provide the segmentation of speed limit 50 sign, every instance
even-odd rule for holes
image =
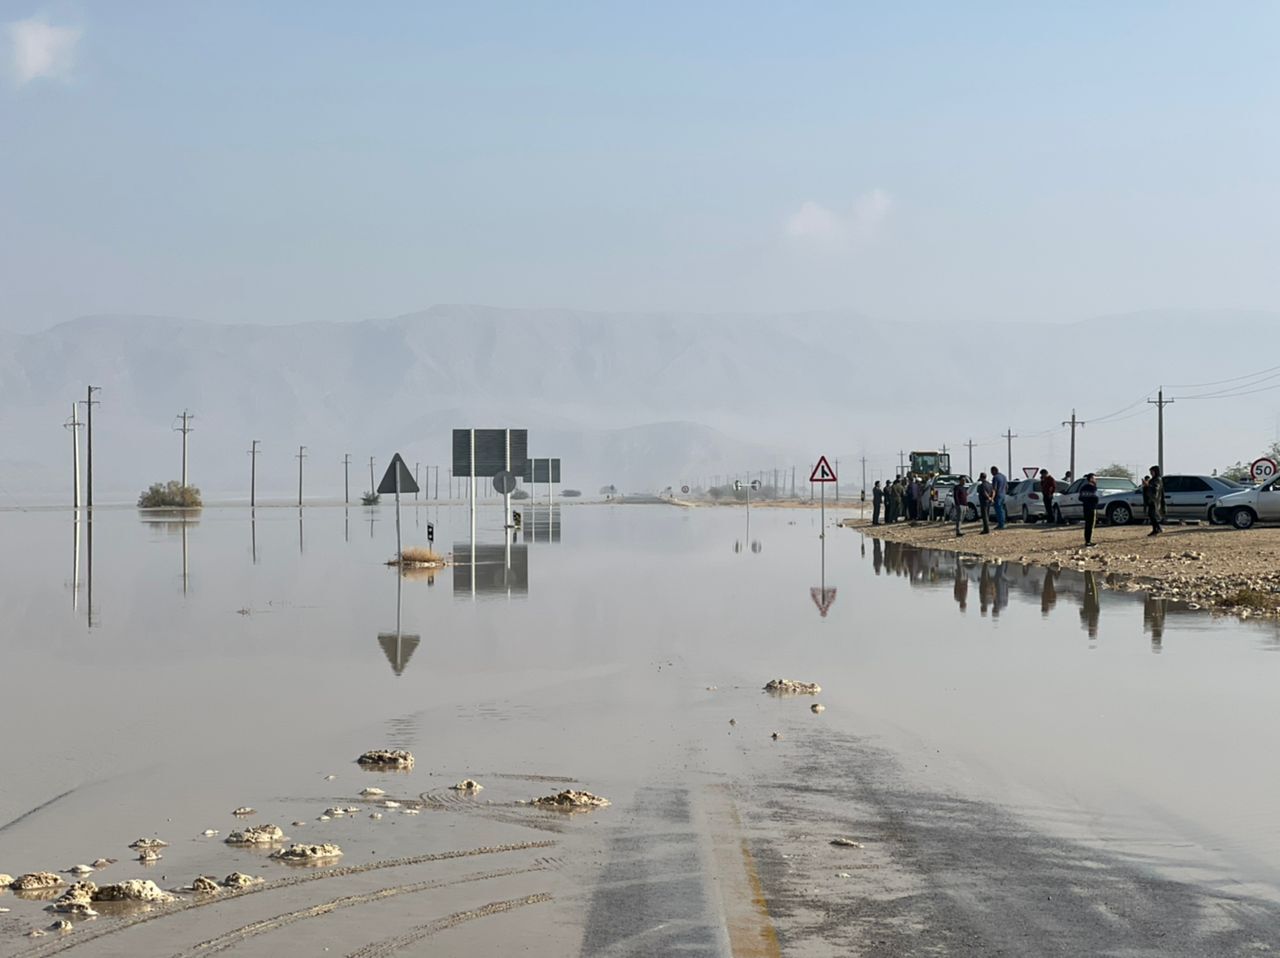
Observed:
[[[1261,482],[1271,478],[1277,474],[1278,468],[1276,461],[1267,457],[1263,457],[1256,460],[1251,464],[1250,475],[1255,482]]]

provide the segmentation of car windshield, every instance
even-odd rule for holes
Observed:
[[[1246,487],[1243,484],[1232,479],[1221,477],[1216,477],[1221,484],[1234,489],[1242,489]]]
[[[1136,489],[1137,485],[1133,480],[1117,477],[1101,477],[1096,480],[1096,484],[1099,490],[1132,491]]]

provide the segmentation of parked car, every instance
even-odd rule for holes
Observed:
[[[967,485],[971,485],[970,477],[959,474],[942,473],[931,478],[926,483],[926,487],[929,492],[931,507],[930,519],[944,518],[948,515],[948,506],[955,486],[962,477]]]
[[[1020,518],[1025,524],[1045,519],[1045,510],[1040,479],[1023,479],[1011,484],[1007,495],[1007,513],[1010,518]]]
[[[1083,477],[1073,481],[1063,493],[1055,496],[1054,509],[1055,522],[1074,521],[1083,519],[1083,509],[1080,503],[1079,490],[1085,481]],[[1098,514],[1105,516],[1111,497],[1133,492],[1140,487],[1131,479],[1120,477],[1096,477],[1096,484],[1099,498],[1097,510]]]
[[[1217,521],[1229,523],[1238,529],[1247,529],[1260,521],[1280,521],[1280,475],[1254,487],[1245,487],[1221,497],[1214,505],[1214,517]]]
[[[1246,489],[1243,485],[1232,480],[1214,476],[1170,474],[1164,477],[1165,516],[1171,518],[1215,521],[1215,504],[1221,497]],[[1137,492],[1107,498],[1104,515],[1108,522],[1117,525],[1125,525],[1131,522],[1143,522],[1148,520],[1140,488]]]

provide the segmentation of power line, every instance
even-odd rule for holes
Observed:
[[[1257,372],[1221,380],[1203,383],[1191,384],[1170,384],[1170,388],[1203,388],[1221,385],[1251,378],[1275,371],[1280,370],[1280,366],[1274,366]]]

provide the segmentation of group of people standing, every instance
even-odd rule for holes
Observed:
[[[935,518],[936,505],[932,498],[933,492],[923,477],[908,473],[882,485],[878,480],[874,483],[872,493],[872,525],[880,525],[883,510],[883,523],[892,524],[904,519],[913,523]],[[997,530],[1006,529],[1008,478],[993,464],[989,475],[983,471],[971,487],[962,475],[952,490],[954,500],[955,536],[964,536],[961,524],[972,502],[981,521],[983,535],[991,533],[990,521],[993,513]],[[1152,466],[1142,481],[1143,508],[1152,528],[1151,536],[1160,535],[1165,511],[1163,480],[1158,466]],[[1096,474],[1090,472],[1076,491],[1083,515],[1085,546],[1092,546],[1099,500]],[[1047,469],[1040,469],[1039,480],[1046,524],[1055,521],[1054,499],[1057,493],[1057,482]],[[1063,479],[1070,486],[1072,475],[1069,471]]]

